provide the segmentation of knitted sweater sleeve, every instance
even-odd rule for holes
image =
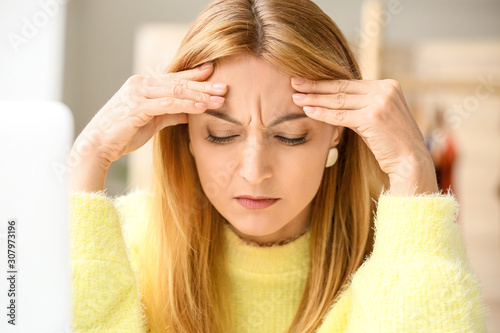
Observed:
[[[351,282],[327,314],[318,332],[449,332],[486,332],[485,324],[486,308],[481,297],[480,284],[470,268],[461,234],[460,225],[456,223],[458,212],[458,203],[452,194],[438,194],[407,197],[392,196],[386,192],[379,197],[375,221],[375,241],[373,251],[352,277]]]
[[[141,308],[135,274],[130,262],[128,250],[123,236],[121,216],[116,207],[114,199],[106,196],[104,192],[87,193],[83,192],[70,193],[72,261],[73,332],[145,332],[145,321]]]

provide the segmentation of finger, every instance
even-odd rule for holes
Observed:
[[[356,131],[360,125],[359,121],[363,118],[359,116],[361,111],[337,110],[330,109],[319,107],[304,107],[304,111],[306,115],[313,119],[321,121],[336,126],[348,127]]]
[[[195,68],[182,71],[173,73],[170,75],[177,79],[184,79],[189,80],[200,81],[204,80],[213,73],[214,67],[213,61],[196,67]]]
[[[165,114],[192,113],[195,114],[203,113],[208,107],[207,103],[202,102],[198,102],[191,100],[174,98],[172,97],[163,97],[165,98],[146,99],[139,108],[139,111],[142,111],[149,115],[154,116]],[[216,109],[221,107],[224,103],[217,103]],[[214,107],[210,107],[211,109]]]
[[[204,93],[210,95],[224,96],[227,91],[227,84],[223,83],[203,82],[191,81],[182,79],[180,80],[172,80],[162,85],[154,86],[145,86],[145,97],[150,98],[157,98],[170,96],[177,97],[181,97],[185,96],[189,99],[189,96],[196,96],[196,94]],[[183,95],[184,92],[190,95]]]
[[[203,65],[195,68],[178,72],[168,73],[161,73],[151,76],[145,78],[145,84],[152,86],[157,86],[164,85],[173,80],[183,80],[203,81],[207,79],[213,73],[214,67],[213,63],[207,63],[205,68]]]
[[[178,113],[180,114],[165,115],[161,115],[154,118],[155,120],[155,132],[157,132],[168,126],[175,126],[173,125],[188,123],[188,118],[187,114],[183,113]]]
[[[292,96],[295,104],[299,106],[317,106],[332,109],[361,110],[369,105],[369,99],[368,95],[358,95],[342,93],[330,94],[310,94],[294,93]]]
[[[179,85],[172,85],[168,86],[160,87],[155,87],[153,90],[146,92],[146,97],[151,99],[172,98],[183,99],[190,100],[196,102],[202,102],[206,104],[209,108],[219,108],[225,100],[225,98],[221,96],[213,96],[209,94],[191,90]]]
[[[330,94],[335,93],[362,94],[368,94],[372,85],[373,85],[371,81],[365,80],[311,80],[301,79],[305,82],[301,84],[295,83],[298,82],[297,78],[292,78],[291,83],[293,88],[299,92],[308,93]]]

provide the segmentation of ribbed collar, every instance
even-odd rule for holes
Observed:
[[[310,260],[310,228],[302,235],[288,243],[282,245],[268,246],[260,246],[248,242],[242,239],[225,223],[224,228],[226,251],[226,259],[229,268],[256,274],[267,274],[300,273],[307,274]]]

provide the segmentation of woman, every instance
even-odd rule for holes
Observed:
[[[152,77],[132,76],[92,120],[77,139],[71,153],[75,165],[71,178],[72,191],[75,324],[76,330],[178,332],[424,332],[454,331],[475,332],[484,330],[484,313],[478,282],[468,266],[459,228],[454,222],[458,204],[452,195],[438,193],[432,160],[396,80],[363,81],[346,40],[335,24],[312,1],[248,0],[218,0],[211,3],[194,22],[166,73]],[[154,183],[150,193],[137,192],[113,199],[103,192],[106,172],[111,162],[143,145],[154,135]]]

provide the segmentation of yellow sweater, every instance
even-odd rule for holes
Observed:
[[[460,226],[455,223],[458,211],[458,204],[454,196],[440,194],[399,198],[383,192],[379,200],[375,222],[375,243],[373,253],[354,274],[352,282],[326,315],[317,333],[348,332],[484,332],[488,311],[480,295],[480,283],[470,268],[461,236]],[[74,332],[146,332],[147,326],[141,308],[135,281],[136,267],[133,259],[137,224],[142,223],[140,214],[148,194],[136,191],[113,199],[102,192],[91,193],[79,192],[71,194],[73,295]],[[284,246],[258,247],[244,242],[227,225],[225,230],[228,252],[226,267],[230,281],[226,282],[231,291],[230,304],[235,325],[234,332],[286,332],[297,310],[305,284],[310,252],[310,231]]]

